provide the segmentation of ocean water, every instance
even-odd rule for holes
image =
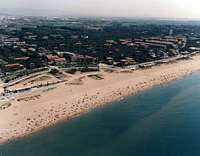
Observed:
[[[113,103],[97,109],[80,117],[59,124],[46,130],[34,134],[18,140],[0,146],[0,156],[199,156],[200,154],[200,73],[196,73],[192,75],[170,83],[166,85],[157,87],[127,98],[122,101]]]

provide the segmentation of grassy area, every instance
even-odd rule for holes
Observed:
[[[39,77],[28,82],[31,83],[37,82],[44,81],[51,79],[51,77],[46,75]]]
[[[88,77],[89,77],[96,80],[100,80],[104,79],[102,75],[98,74],[94,74],[96,75],[88,75]]]
[[[3,110],[11,106],[11,103],[7,102],[0,102],[0,110]]]

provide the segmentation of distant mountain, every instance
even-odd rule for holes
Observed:
[[[0,8],[0,15],[5,15],[20,16],[65,16],[68,14],[64,11],[56,10],[48,10],[36,9],[32,9],[16,8]]]

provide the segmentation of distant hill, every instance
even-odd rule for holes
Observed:
[[[68,14],[64,11],[56,10],[48,10],[36,9],[32,9],[16,8],[11,8],[13,9],[7,8],[0,8],[0,15],[5,15],[10,16],[8,15],[19,16],[65,16]]]

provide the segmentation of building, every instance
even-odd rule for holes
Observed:
[[[24,67],[22,64],[17,63],[15,64],[9,64],[5,65],[5,71],[9,72],[14,71],[21,69],[25,68]]]

